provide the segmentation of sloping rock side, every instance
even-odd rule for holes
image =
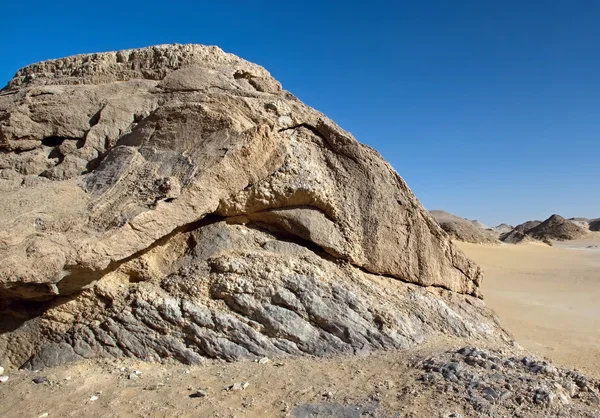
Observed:
[[[167,45],[133,50],[78,56],[38,63],[22,69],[0,93],[0,258],[0,297],[4,320],[0,347],[12,364],[53,365],[84,357],[117,356],[197,362],[203,357],[234,359],[270,354],[329,354],[381,348],[407,347],[439,333],[505,340],[509,338],[478,297],[481,271],[456,248],[418,201],[403,180],[380,155],[281,88],[265,69],[215,48],[196,45]]]

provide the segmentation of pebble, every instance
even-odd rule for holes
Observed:
[[[92,402],[98,400],[99,398],[98,396],[94,395],[93,394],[90,398],[90,402],[91,400]]]
[[[42,413],[41,416],[40,414],[38,418],[45,418],[49,416],[49,413],[47,412]]]
[[[248,381],[243,383],[235,383],[231,386],[230,386],[228,390],[233,391],[240,391],[246,389],[249,385]]]
[[[6,383],[4,382],[8,381],[9,377],[7,375],[4,375],[0,376],[0,383]]]
[[[208,396],[208,392],[203,390],[199,390],[189,395],[190,398],[200,398]]]
[[[157,390],[164,385],[163,383],[159,383],[157,384],[151,385],[144,387],[144,390]]]
[[[128,377],[130,381],[131,380],[135,380],[139,378],[138,374],[134,373],[130,373]]]
[[[266,364],[271,360],[267,357],[265,357],[261,358],[258,362],[260,364]]]
[[[33,379],[33,382],[36,384],[43,384],[48,382],[48,378],[44,376],[38,376]]]

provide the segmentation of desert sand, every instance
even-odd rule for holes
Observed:
[[[483,245],[463,243],[458,244],[467,255],[482,266],[485,276],[482,290],[487,304],[495,310],[504,325],[524,348],[549,358],[555,363],[564,367],[579,369],[591,376],[600,377],[600,234],[590,234],[587,238],[561,243],[555,242],[552,247],[540,244],[499,245]]]

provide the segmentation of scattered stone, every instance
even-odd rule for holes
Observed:
[[[238,391],[245,390],[249,385],[248,381],[243,383],[235,383],[231,386],[228,387],[228,390],[231,391]]]
[[[157,383],[159,384],[155,384],[144,387],[144,390],[152,391],[153,390],[158,390],[159,388],[164,386],[164,383]]]
[[[36,384],[43,384],[48,382],[48,378],[44,376],[38,376],[33,379],[33,382]]]
[[[257,362],[260,364],[266,364],[270,362],[270,359],[268,357],[264,357],[262,358]]]
[[[90,401],[94,402],[95,401],[99,399],[100,398],[96,395],[92,395],[90,398]]]
[[[45,418],[49,416],[49,413],[47,412],[46,412],[42,413],[42,414],[37,417],[39,418]]]
[[[1,375],[3,376],[0,376],[0,383],[4,383],[8,381],[9,380],[9,376],[5,375]]]
[[[139,375],[135,373],[130,373],[128,377],[129,380],[135,380],[139,379]]]
[[[495,350],[482,350],[471,347],[464,347],[456,351],[451,351],[426,360],[421,365],[424,372],[419,379],[424,385],[435,387],[439,392],[463,399],[468,404],[479,414],[499,416],[522,416],[522,410],[539,411],[531,416],[556,416],[546,411],[562,412],[557,416],[598,416],[581,414],[582,407],[595,404],[600,386],[600,381],[590,379],[578,372],[559,369],[547,362],[530,357],[507,357]],[[577,406],[575,400],[581,401]]]
[[[208,392],[203,390],[199,390],[189,395],[190,398],[202,398],[208,396]]]
[[[1,365],[0,367],[0,374],[1,376],[4,372],[4,369]]]

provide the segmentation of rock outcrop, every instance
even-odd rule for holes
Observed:
[[[519,225],[509,232],[501,235],[500,239],[507,243],[518,243],[528,241],[537,241],[552,245],[551,240],[564,241],[571,240],[583,237],[587,231],[573,222],[572,220],[568,220],[558,215],[554,214],[543,222],[539,221],[528,221]]]
[[[565,241],[580,238],[586,234],[586,230],[565,219],[559,215],[554,214],[542,223],[528,230],[527,234],[536,239],[541,240],[552,240]]]
[[[514,227],[505,223],[503,223],[491,228],[489,228],[489,232],[491,233],[498,239],[505,234],[509,233],[510,232],[514,229]]]
[[[514,227],[512,230],[501,234],[499,239],[506,243],[511,243],[515,244],[521,242],[536,241],[527,234],[528,231],[542,223],[542,221],[536,220],[533,221],[527,221]]]
[[[445,211],[437,210],[431,210],[430,213],[436,220],[444,231],[453,239],[464,242],[476,243],[480,244],[489,243],[498,243],[497,238],[486,228],[488,227],[476,220],[470,220],[462,218]]]
[[[231,360],[265,355],[308,354],[324,355],[365,350],[408,347],[437,334],[506,339],[506,335],[478,297],[481,271],[453,245],[399,176],[381,156],[285,90],[265,69],[215,48],[196,45],[169,45],[72,57],[38,63],[20,70],[0,93],[0,258],[0,297],[3,320],[0,350],[11,364],[35,367],[58,364],[81,358],[126,356],[144,359],[174,358],[191,364],[207,357]]]
[[[589,230],[592,231],[596,232],[600,231],[600,217],[599,219],[595,219],[590,221],[589,224]]]

